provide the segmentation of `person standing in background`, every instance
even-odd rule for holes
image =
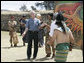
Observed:
[[[39,41],[38,46],[41,47],[44,45],[44,34],[43,36],[44,32],[44,29],[43,28],[39,28],[38,37],[38,43]],[[38,13],[36,17],[40,20],[40,27],[43,23],[43,21],[41,19],[41,15],[39,14]]]
[[[19,21],[20,27],[20,37],[22,34],[22,28],[21,23],[22,17]]]
[[[8,20],[9,31],[10,39],[11,47],[12,47],[14,43],[14,47],[16,47],[18,42],[19,42],[18,39],[16,32],[16,27],[17,23],[14,19],[14,16],[11,16],[11,20],[9,22]],[[12,43],[13,43],[13,44],[12,45]]]
[[[26,15],[23,15],[20,23],[21,27],[21,33],[22,33],[25,31],[26,21],[27,23],[26,19]],[[25,43],[27,39],[25,38],[27,38],[27,34],[22,38],[23,42],[23,46],[25,46]]]
[[[46,53],[46,57],[50,57],[51,56],[51,52],[52,52],[53,52],[52,59],[55,55],[55,50],[53,45],[51,46],[48,44],[46,43],[49,41],[50,37],[49,35],[50,29],[47,29],[46,36],[45,49]],[[53,21],[53,13],[49,14],[48,15],[49,22],[47,24],[50,26]],[[51,51],[51,47],[52,47],[52,51]]]

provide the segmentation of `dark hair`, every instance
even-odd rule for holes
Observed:
[[[64,21],[64,18],[61,12],[59,12],[56,17],[56,20],[59,22]]]
[[[65,29],[62,23],[63,20],[64,22],[64,18],[62,14],[60,13],[58,13],[56,17],[56,23],[54,24],[56,24],[61,27],[62,27],[64,33],[66,33]]]
[[[15,16],[11,16],[11,19],[15,18],[13,17]]]
[[[27,16],[25,15],[22,16],[23,18]]]
[[[53,13],[52,13],[47,14],[51,17],[51,20],[53,20]]]

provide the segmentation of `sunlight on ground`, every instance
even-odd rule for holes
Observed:
[[[1,31],[1,62],[33,62],[33,60],[32,59],[29,61],[25,59],[27,58],[26,54],[27,50],[26,52],[27,48],[27,44],[26,42],[26,46],[23,46],[22,40],[22,36],[20,36],[20,33],[17,33],[19,41],[18,46],[19,47],[10,47],[9,36],[9,32]],[[83,62],[82,51],[78,49],[73,49],[70,53],[69,51],[68,59],[67,57],[67,62]],[[45,58],[46,55],[45,50],[45,46],[43,47],[38,49],[38,53],[37,57],[36,62],[54,62],[54,59],[49,58]],[[32,52],[32,54],[31,59],[33,55],[33,54]],[[32,50],[33,51],[33,47]]]

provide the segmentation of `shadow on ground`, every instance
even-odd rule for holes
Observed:
[[[43,61],[52,59],[54,58],[50,58],[44,57],[42,58],[36,59],[36,61]]]
[[[9,47],[0,47],[3,49],[7,49],[14,48],[23,47],[25,46],[21,45],[19,46],[13,47],[15,46]]]
[[[48,58],[45,57],[37,59],[33,60],[33,59],[28,60],[27,58],[23,59],[18,59],[15,61],[28,61],[32,62],[39,61],[43,61],[52,59],[53,58]]]
[[[28,60],[27,58],[23,59],[18,59],[15,61],[28,61],[33,62],[33,59]]]

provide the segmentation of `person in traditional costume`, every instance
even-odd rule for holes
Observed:
[[[49,46],[50,45],[53,45],[54,44],[56,54],[55,52],[55,55],[54,60],[57,62],[66,62],[68,53],[70,50],[70,44],[73,45],[74,43],[74,38],[72,33],[68,27],[66,25],[64,21],[64,18],[62,14],[60,13],[58,13],[56,17],[56,21],[52,23],[54,24],[52,25],[51,25],[50,29],[51,29],[49,34],[50,36],[50,41],[48,41]],[[51,31],[52,30],[54,31]]]

